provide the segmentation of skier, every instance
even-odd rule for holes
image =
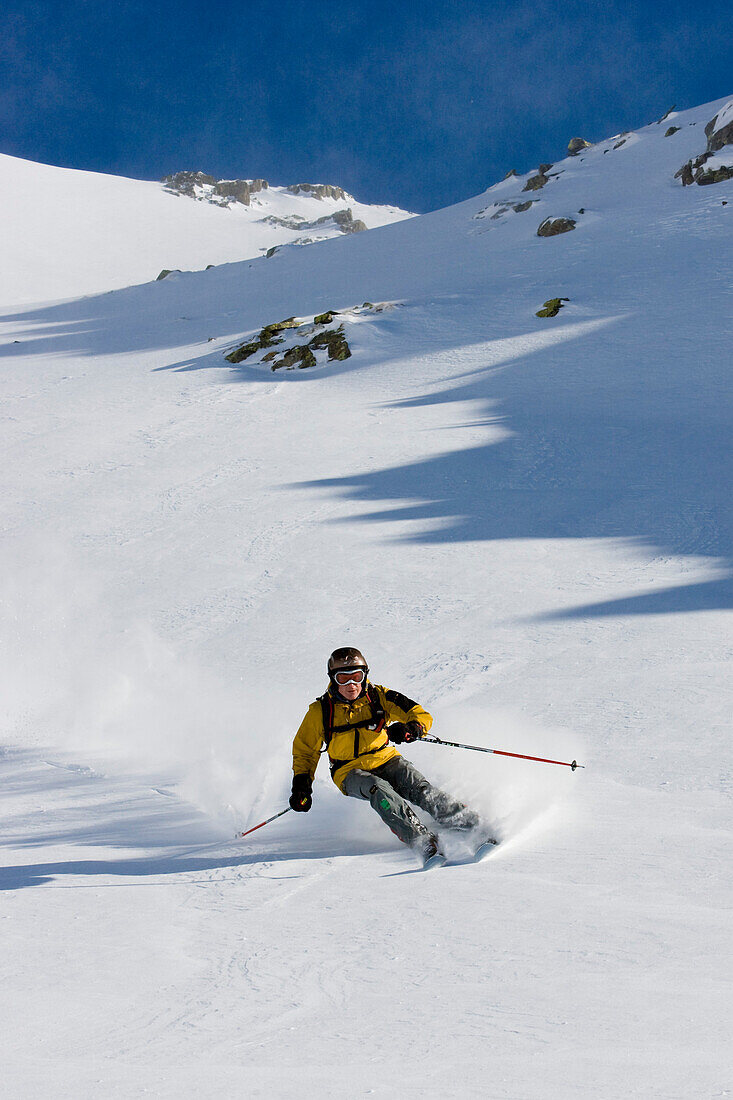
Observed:
[[[367,800],[400,840],[408,844],[422,856],[424,865],[432,866],[445,861],[437,836],[422,823],[409,804],[413,803],[426,811],[440,824],[456,830],[467,831],[479,825],[479,815],[431,784],[412,764],[399,754],[394,745],[417,741],[427,734],[432,725],[432,716],[417,703],[400,693],[371,683],[366,660],[358,649],[346,647],[334,650],[328,661],[329,686],[326,693],[310,705],[293,742],[293,782],[289,805],[294,811],[307,812],[312,806],[312,783],[323,746],[328,753],[332,778],[344,795]]]

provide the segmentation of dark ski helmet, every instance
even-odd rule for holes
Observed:
[[[334,651],[328,659],[327,671],[330,679],[337,672],[343,670],[364,669],[365,675],[368,674],[368,665],[363,655],[358,649],[351,647],[342,647]]]

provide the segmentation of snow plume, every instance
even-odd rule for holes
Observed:
[[[228,829],[245,822],[262,800],[282,799],[289,785],[289,743],[293,730],[273,727],[272,705],[265,685],[257,687],[240,680],[228,680],[189,653],[183,656],[147,621],[125,619],[109,610],[115,603],[91,570],[80,571],[71,554],[58,545],[27,548],[7,574],[1,591],[4,660],[3,723],[6,736],[59,751],[84,755],[84,765],[103,757],[105,766],[133,767],[151,773],[151,782],[177,787],[178,792]],[[261,736],[252,737],[252,728],[262,730]],[[287,703],[280,711],[293,713]]]
[[[433,781],[478,810],[502,841],[508,841],[541,827],[555,816],[572,795],[582,773],[574,772],[569,768],[446,747],[424,745],[409,753],[411,758]],[[486,709],[457,703],[446,713],[437,716],[434,734],[444,740],[567,761],[582,757],[582,747],[577,736],[566,730],[544,727],[518,712]]]

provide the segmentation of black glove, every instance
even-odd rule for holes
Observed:
[[[406,723],[400,722],[392,723],[387,729],[389,739],[396,744],[409,743],[420,739],[425,735],[425,731],[420,723],[415,720],[411,720]]]
[[[290,808],[298,812],[308,812],[312,805],[312,781],[308,775],[304,774],[299,774],[294,776],[292,786],[292,792],[289,801]]]

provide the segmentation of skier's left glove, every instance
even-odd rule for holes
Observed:
[[[387,733],[390,740],[395,744],[410,743],[423,738],[425,734],[425,731],[421,724],[415,720],[411,720],[406,723],[400,722],[393,723],[387,727]]]

